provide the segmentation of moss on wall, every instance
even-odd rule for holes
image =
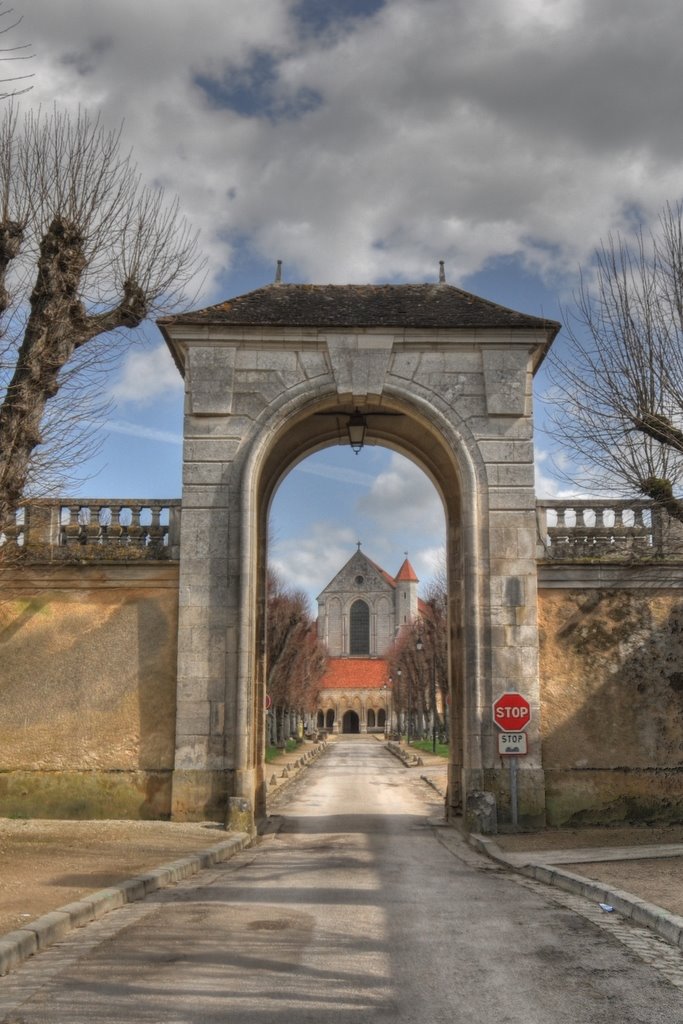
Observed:
[[[613,591],[550,590],[539,594],[539,614],[543,763],[546,771],[548,818],[554,825],[595,821],[678,819],[683,816],[683,606],[680,591],[666,592],[633,588]]]
[[[76,819],[169,819],[171,809],[171,772],[57,771],[0,771],[0,805],[2,817]]]
[[[167,814],[171,801],[164,795],[173,766],[175,731],[177,614],[177,566],[128,566],[66,567],[5,575],[0,610],[0,814],[36,814],[83,817],[155,817]]]

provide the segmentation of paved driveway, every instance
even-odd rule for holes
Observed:
[[[336,743],[284,796],[280,830],[219,868],[108,915],[0,980],[0,1019],[15,1024],[98,1024],[102,1022],[185,1024],[267,1024],[357,1024],[364,1019],[419,1024],[598,1024],[682,1024],[683,991],[660,970],[646,943],[658,942],[621,922],[644,945],[645,952],[554,899],[552,893],[500,870],[465,847],[453,832],[428,823],[442,808],[434,794],[372,739]]]

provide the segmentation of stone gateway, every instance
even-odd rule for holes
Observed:
[[[447,528],[447,554],[452,643],[451,686],[454,728],[449,783],[450,811],[461,810],[470,793],[492,792],[505,817],[507,774],[498,757],[490,706],[497,695],[514,686],[528,695],[536,712],[529,727],[529,754],[519,772],[519,820],[526,827],[543,824],[545,814],[544,774],[541,766],[536,585],[536,509],[533,465],[531,380],[560,325],[502,307],[442,282],[434,285],[372,286],[325,286],[276,284],[206,309],[158,322],[186,382],[185,457],[182,504],[176,746],[172,814],[177,817],[219,817],[226,808],[250,809],[256,821],[264,812],[263,732],[264,674],[262,651],[268,506],[281,479],[304,456],[328,445],[344,442],[351,417],[363,422],[366,443],[390,446],[420,464],[443,499]]]

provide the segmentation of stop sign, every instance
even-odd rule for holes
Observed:
[[[526,697],[516,692],[508,691],[497,698],[493,705],[493,718],[496,725],[504,732],[518,732],[524,730],[530,721],[531,713],[530,704]]]

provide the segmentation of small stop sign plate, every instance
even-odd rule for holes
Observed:
[[[503,732],[510,733],[520,732],[525,729],[531,719],[531,710],[529,702],[526,697],[516,692],[509,691],[502,694],[493,704],[493,718],[495,723]]]

